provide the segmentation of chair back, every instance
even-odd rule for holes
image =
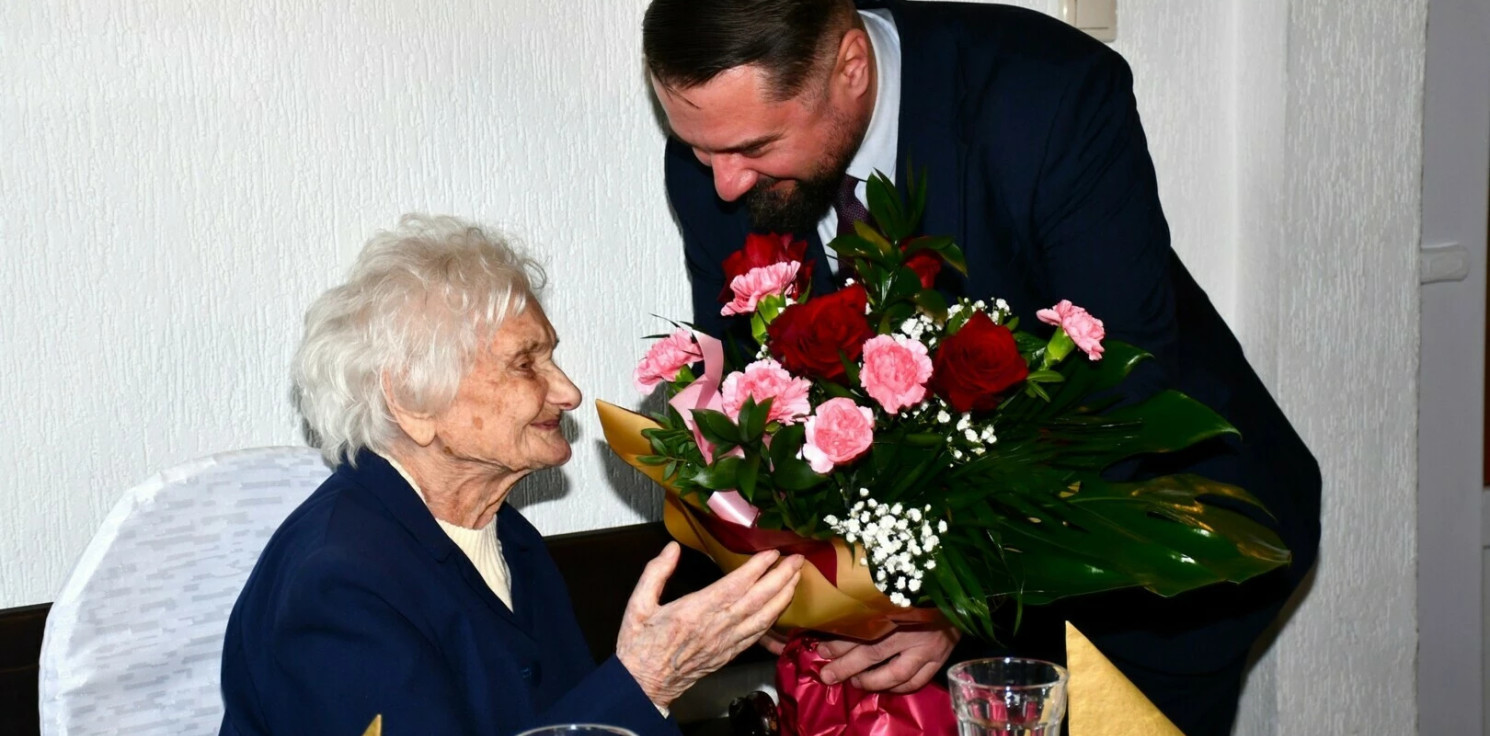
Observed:
[[[216,734],[222,717],[220,659],[227,619],[241,589],[273,531],[331,473],[317,451],[304,447],[270,447],[231,452],[196,460],[165,471],[126,492],[104,520],[49,611],[40,662],[39,703],[42,736],[87,736],[93,734]]]

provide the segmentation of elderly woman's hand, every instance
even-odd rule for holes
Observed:
[[[759,552],[745,564],[708,587],[662,606],[659,601],[663,586],[676,567],[680,553],[679,545],[672,543],[646,567],[627,605],[616,647],[616,655],[654,703],[665,708],[701,677],[719,669],[760,638],[791,602],[804,558],[794,555],[776,564],[780,556],[776,551]]]

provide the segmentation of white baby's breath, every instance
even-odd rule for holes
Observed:
[[[870,564],[874,567],[873,578],[876,588],[888,595],[893,604],[904,607],[912,606],[914,602],[906,593],[920,592],[925,570],[934,569],[934,554],[941,540],[930,522],[933,507],[907,508],[901,503],[882,504],[867,495],[867,489],[861,489],[861,498],[849,510],[849,521],[843,522],[832,516],[823,517],[825,524],[851,544],[858,543],[864,545],[867,555],[860,558],[860,564]],[[946,528],[945,520],[938,519],[937,528],[944,533]]]

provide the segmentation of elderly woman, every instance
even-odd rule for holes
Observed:
[[[677,733],[666,709],[691,684],[757,640],[789,602],[802,560],[764,553],[711,587],[662,606],[658,597],[679,556],[675,543],[649,564],[634,590],[612,658],[596,666],[579,630],[562,580],[538,533],[506,500],[515,483],[534,471],[561,465],[572,455],[560,419],[580,403],[581,393],[553,360],[558,338],[535,297],[542,272],[503,242],[455,219],[409,216],[396,232],[380,234],[365,246],[347,282],[327,292],[311,307],[294,371],[300,410],[335,473],[285,521],[264,551],[230,617],[223,658],[224,734],[360,734],[378,713],[392,734],[508,734],[547,723],[590,722],[621,726],[641,734]]]

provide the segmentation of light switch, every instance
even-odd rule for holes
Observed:
[[[1117,23],[1116,0],[1061,0],[1060,11],[1061,19],[1100,40],[1110,42],[1115,41]]]

